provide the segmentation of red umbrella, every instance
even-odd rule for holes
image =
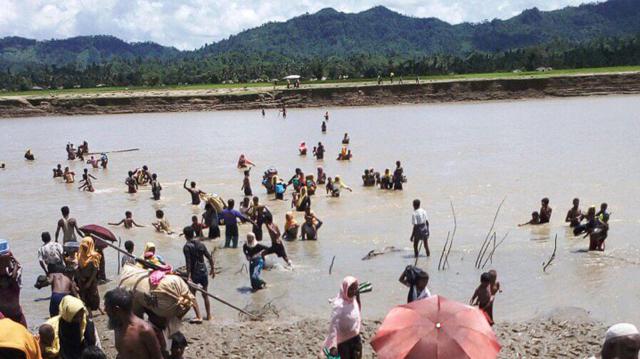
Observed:
[[[434,296],[427,299],[415,301],[409,304],[397,306],[390,311],[373,339],[371,343],[379,358],[384,359],[418,358],[449,359],[487,359],[496,358],[501,348],[499,343],[483,312],[477,308],[452,301],[440,296]]]
[[[93,235],[94,239],[96,243],[96,247],[99,249],[103,249],[107,247],[107,245],[101,241],[104,240],[104,241],[117,242],[117,237],[108,229],[104,227],[93,224],[89,224],[91,225],[86,225],[80,228],[80,231],[86,235]]]

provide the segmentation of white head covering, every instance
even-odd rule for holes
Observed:
[[[250,232],[248,233],[246,238],[247,238],[246,242],[248,247],[251,248],[255,247],[257,245],[257,241],[254,233]]]
[[[625,323],[619,323],[612,326],[606,331],[605,338],[605,342],[615,338],[632,335],[640,334],[637,328],[633,324]]]

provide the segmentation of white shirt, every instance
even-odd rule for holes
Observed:
[[[414,285],[412,293],[414,297],[413,300],[414,301],[424,299],[431,297],[431,294],[429,290],[425,285],[425,288],[416,296],[417,289]]]
[[[47,264],[63,264],[63,248],[58,242],[51,241],[42,246],[38,251],[38,259],[43,261]]]
[[[422,208],[417,208],[419,209],[415,210],[412,216],[412,224],[414,225],[425,224],[428,220],[427,214],[425,210]]]

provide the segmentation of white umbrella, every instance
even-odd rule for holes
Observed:
[[[302,77],[299,75],[289,75],[285,77],[284,76],[283,80],[292,80],[299,79]]]

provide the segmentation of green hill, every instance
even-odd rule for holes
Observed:
[[[89,87],[101,84],[117,86],[192,83],[215,83],[227,80],[244,82],[256,79],[269,79],[296,72],[306,77],[372,77],[392,71],[401,75],[415,75],[525,70],[531,70],[540,66],[566,68],[640,65],[640,0],[610,0],[547,12],[533,8],[507,20],[493,20],[475,24],[467,23],[453,25],[435,18],[419,18],[403,15],[380,6],[358,13],[342,13],[330,8],[296,17],[284,22],[271,22],[192,51],[182,51],[150,42],[128,43],[112,36],[85,36],[59,40],[39,41],[16,37],[0,38],[0,89],[23,89],[33,87]]]

